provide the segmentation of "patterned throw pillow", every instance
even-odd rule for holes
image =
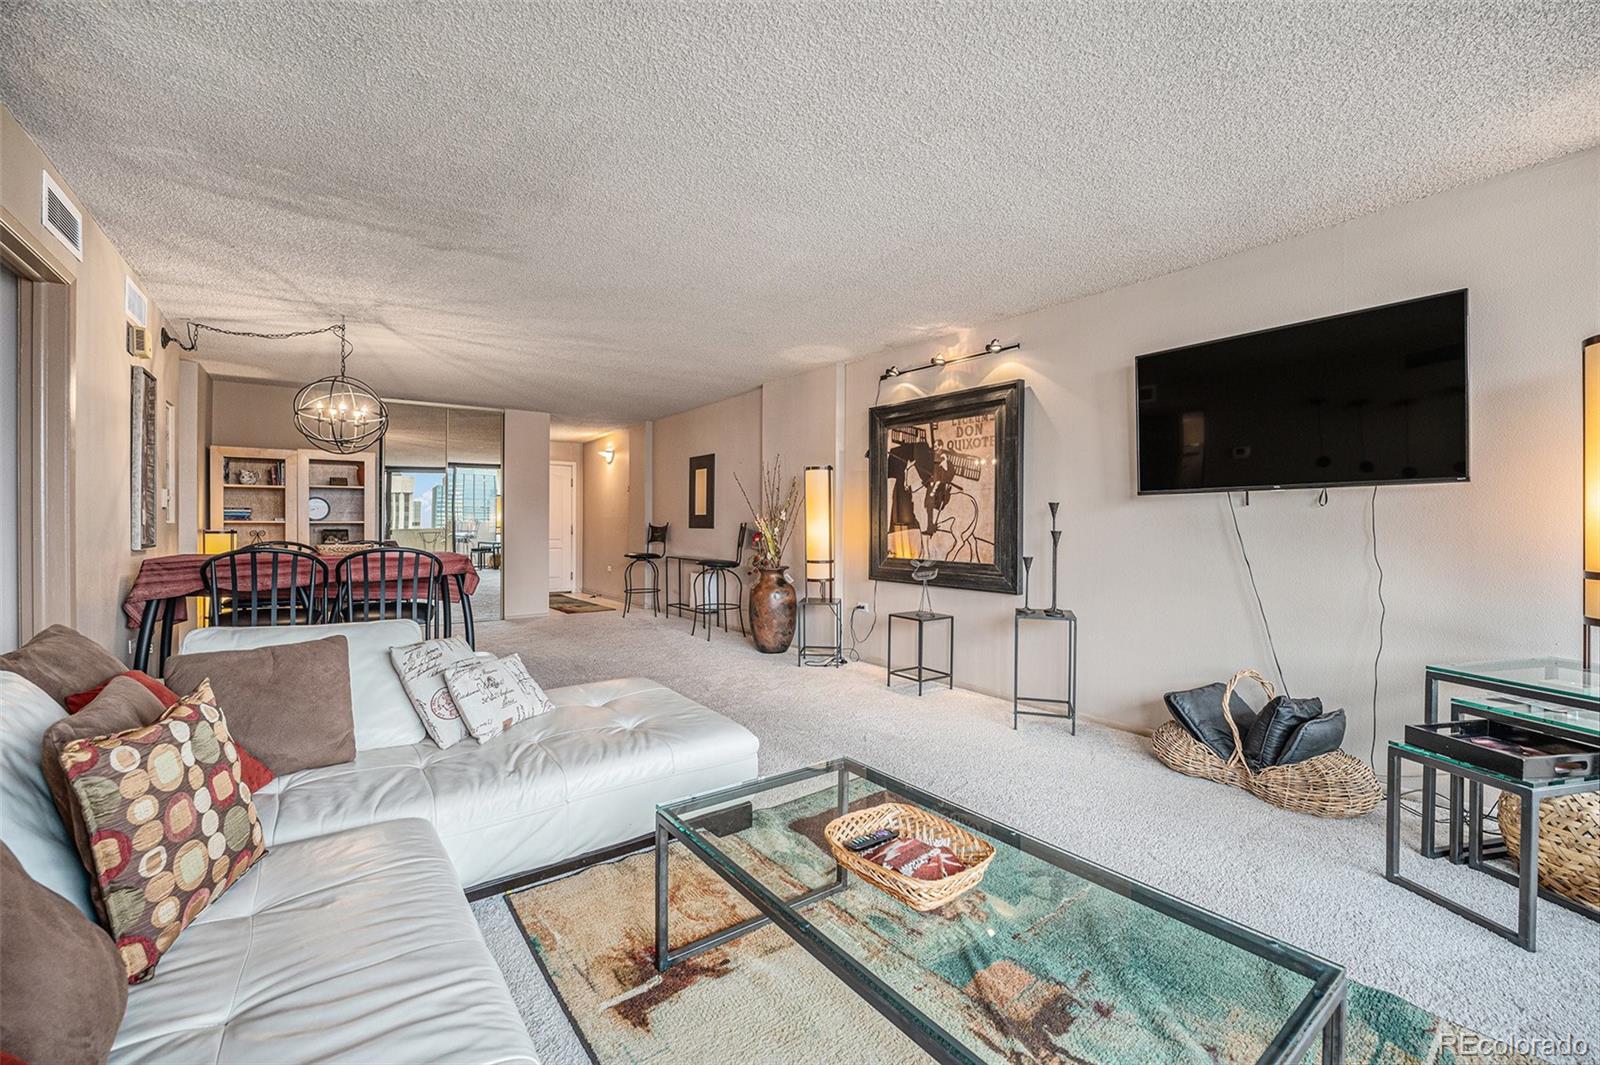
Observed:
[[[466,737],[467,731],[445,681],[445,672],[450,668],[475,660],[476,654],[463,638],[444,638],[391,648],[391,657],[402,684],[428,734],[439,748],[448,748]]]
[[[262,833],[248,786],[243,784],[237,750],[207,682],[153,724],[102,737],[73,740],[61,749],[60,760],[92,845],[94,886],[131,984],[148,979],[160,958],[189,923],[265,854]]]
[[[528,673],[520,657],[514,654],[500,659],[477,659],[453,667],[445,672],[446,685],[469,732],[481,743],[486,742],[521,721],[554,710],[554,704]]]

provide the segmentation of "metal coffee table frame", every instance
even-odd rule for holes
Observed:
[[[985,1060],[893,989],[875,978],[866,965],[805,919],[801,909],[846,889],[849,875],[839,866],[833,882],[785,901],[701,835],[689,815],[764,792],[833,775],[837,782],[837,809],[842,813],[848,809],[848,782],[853,775],[987,835],[1026,854],[1311,980],[1313,985],[1260,1056],[1257,1065],[1300,1063],[1320,1038],[1323,1063],[1343,1063],[1347,981],[1342,968],[1124,876],[851,759],[845,757],[657,806],[655,836],[656,968],[660,971],[771,923],[776,925],[938,1062],[978,1065]],[[669,948],[669,891],[668,846],[676,839],[759,911],[759,915],[675,949]]]

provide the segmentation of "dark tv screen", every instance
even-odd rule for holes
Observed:
[[[1142,356],[1136,361],[1138,489],[1141,494],[1468,480],[1467,291],[1462,290]]]

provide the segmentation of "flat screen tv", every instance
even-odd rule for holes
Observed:
[[[1136,362],[1138,492],[1142,494],[1468,481],[1467,290],[1461,290],[1141,356]]]

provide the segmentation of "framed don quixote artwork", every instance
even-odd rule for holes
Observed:
[[[869,578],[911,583],[913,563],[937,562],[935,586],[1018,594],[1022,492],[1023,381],[1012,381],[870,409],[871,533]]]

